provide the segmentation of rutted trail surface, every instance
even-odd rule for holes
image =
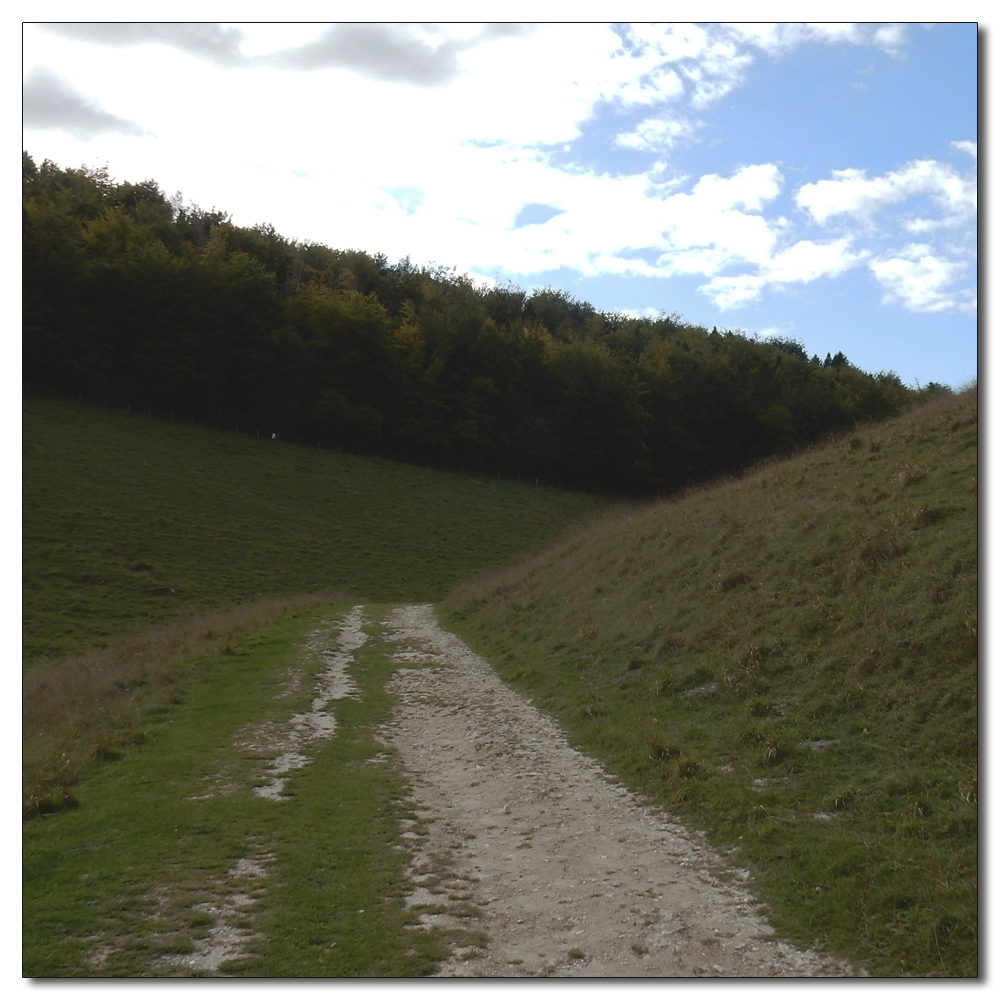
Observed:
[[[288,772],[310,764],[311,759],[303,750],[314,741],[331,739],[336,730],[336,716],[330,709],[330,703],[341,698],[356,696],[357,689],[346,670],[352,659],[353,651],[365,643],[368,637],[361,627],[362,607],[357,605],[341,624],[335,650],[327,648],[330,643],[329,632],[323,627],[310,633],[305,650],[306,655],[318,658],[326,668],[321,677],[310,711],[296,715],[279,733],[269,732],[254,734],[258,744],[263,740],[267,748],[279,751],[268,767],[268,784],[255,787],[255,795],[280,801]],[[260,749],[251,737],[246,744],[250,749]]]
[[[466,910],[425,914],[424,921],[480,928],[489,938],[485,947],[458,953],[438,971],[442,976],[848,976],[860,974],[838,960],[778,942],[743,887],[744,879],[701,841],[612,782],[593,761],[569,747],[559,728],[518,694],[504,686],[487,662],[439,625],[429,604],[397,607],[385,623],[400,667],[389,684],[400,704],[383,738],[397,749],[412,779],[419,825],[427,838],[408,833],[417,853],[415,873],[424,884],[409,901],[412,906],[445,911],[444,899],[463,902]]]

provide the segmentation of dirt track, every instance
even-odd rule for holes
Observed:
[[[442,900],[467,915],[427,914],[423,920],[485,931],[487,947],[460,952],[438,972],[443,976],[685,976],[850,976],[860,974],[837,960],[776,941],[743,886],[745,879],[694,836],[617,786],[591,760],[569,747],[558,728],[518,694],[505,687],[489,665],[438,624],[430,604],[397,607],[386,621],[400,667],[389,685],[401,703],[383,738],[397,749],[413,780],[421,838],[408,831],[418,853],[415,871],[427,873],[409,905],[442,909]]]
[[[388,685],[399,705],[380,737],[397,751],[412,780],[415,820],[400,833],[415,854],[413,874],[418,887],[408,901],[424,923],[480,933],[486,942],[460,950],[438,971],[439,976],[498,977],[795,977],[864,975],[838,960],[777,941],[745,888],[746,874],[734,869],[697,837],[613,782],[594,762],[569,746],[558,727],[500,680],[489,664],[438,624],[431,605],[403,605],[377,623],[363,605],[311,632],[303,654],[324,664],[310,712],[292,716],[285,724],[246,728],[238,743],[248,754],[268,760],[254,790],[280,808],[286,775],[311,763],[318,742],[336,735],[336,701],[359,696],[351,672],[355,652],[376,632],[396,647],[391,657],[398,667]],[[266,890],[271,856],[237,862],[215,904],[206,908],[215,925],[192,953],[163,965],[218,974],[220,964],[252,949],[252,934],[239,929],[238,922]],[[288,690],[297,690],[307,675],[300,667],[289,673]],[[230,790],[222,774],[204,796]]]

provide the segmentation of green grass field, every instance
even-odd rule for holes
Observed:
[[[560,720],[582,749],[602,760],[627,783],[709,833],[717,845],[751,870],[777,930],[804,944],[819,940],[879,975],[975,975],[978,961],[977,398],[975,391],[943,398],[883,425],[866,427],[822,447],[586,529],[509,569],[460,586],[449,598],[450,622],[500,673]]]
[[[47,399],[29,398],[24,402],[23,487],[24,656],[28,660],[84,649],[188,612],[224,607],[261,597],[335,592],[370,601],[437,601],[460,580],[484,566],[497,566],[548,541],[566,527],[609,504],[592,495],[448,473]]]

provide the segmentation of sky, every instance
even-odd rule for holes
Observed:
[[[557,287],[608,312],[679,315],[689,323],[798,340],[819,357],[840,351],[865,371],[894,371],[908,384],[965,384],[977,377],[977,32],[976,24],[486,23],[241,23],[28,22],[23,29],[23,145],[37,162],[105,167],[117,181],[153,179],[186,204],[226,211],[237,225],[271,224],[286,237],[453,268],[481,282]]]

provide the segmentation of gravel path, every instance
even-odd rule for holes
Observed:
[[[385,623],[400,667],[389,684],[401,703],[383,738],[397,749],[412,778],[419,820],[409,835],[418,853],[415,869],[422,884],[409,905],[452,911],[424,915],[425,922],[485,931],[486,948],[460,950],[439,972],[439,976],[742,977],[863,976],[837,959],[777,941],[745,889],[745,874],[734,870],[698,838],[612,782],[593,761],[569,747],[557,726],[501,682],[489,664],[439,625],[429,604],[396,607]]]

